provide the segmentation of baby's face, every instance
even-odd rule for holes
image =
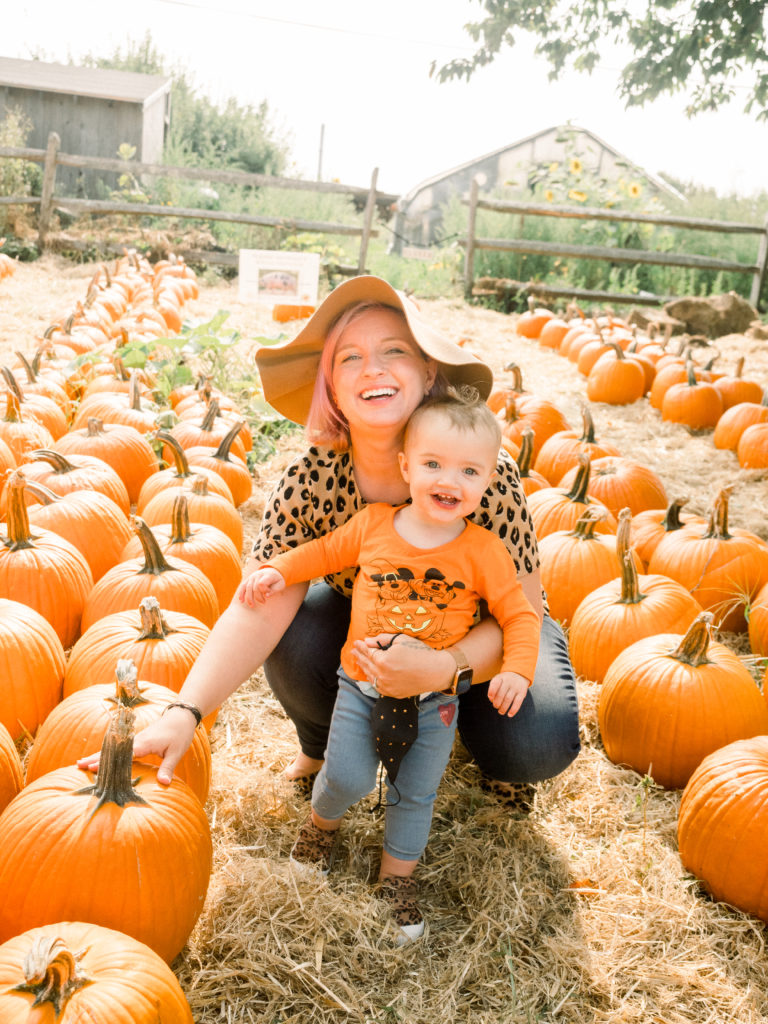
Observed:
[[[401,472],[409,484],[413,507],[423,517],[442,524],[470,515],[478,505],[495,472],[498,456],[498,446],[489,431],[481,427],[476,430],[462,429],[452,424],[448,417],[436,410],[423,415],[413,429],[409,430],[404,451],[400,456]]]

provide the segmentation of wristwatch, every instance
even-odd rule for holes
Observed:
[[[452,695],[459,695],[469,690],[473,680],[473,670],[468,661],[463,651],[459,648],[455,646],[447,649],[448,653],[452,655],[456,663],[456,671],[450,686],[443,692]]]

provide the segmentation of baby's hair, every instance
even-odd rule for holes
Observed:
[[[496,416],[482,398],[478,389],[470,385],[449,386],[444,394],[427,397],[411,416],[406,428],[406,443],[411,430],[416,427],[424,416],[432,412],[439,412],[447,418],[452,426],[464,431],[472,431],[485,430],[493,440],[497,448],[501,445],[501,426]]]

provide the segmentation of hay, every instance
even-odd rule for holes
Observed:
[[[383,822],[373,811],[375,794],[353,809],[344,821],[339,859],[328,881],[296,876],[286,863],[296,830],[308,810],[280,774],[296,752],[293,731],[259,672],[225,703],[213,731],[214,775],[208,810],[215,838],[214,868],[206,906],[185,950],[174,966],[199,1023],[317,1024],[470,1021],[474,1024],[631,1024],[756,1024],[768,1021],[768,967],[765,924],[708,898],[682,867],[676,850],[676,822],[680,794],[642,785],[639,775],[611,764],[602,751],[597,724],[598,685],[582,680],[579,689],[583,753],[564,774],[537,787],[531,814],[507,812],[480,789],[477,771],[458,742],[439,792],[430,842],[421,868],[428,929],[424,939],[400,950],[394,946],[385,908],[373,893]],[[637,407],[593,409],[598,435],[610,436],[623,452],[657,469],[671,496],[688,495],[690,509],[705,513],[720,484],[736,480],[730,521],[766,536],[767,475],[739,473],[733,454],[715,451],[710,436],[693,437],[638,402]],[[577,427],[584,384],[572,364],[514,335],[510,317],[447,300],[421,304],[429,318],[500,368],[513,360],[521,365],[527,387],[555,400]],[[68,286],[79,299],[89,270],[50,282],[51,264],[21,269],[4,286],[0,328],[14,322],[12,347],[29,347],[37,323],[56,314]],[[233,324],[247,336],[277,333],[267,314],[238,305],[232,286],[204,289],[197,307],[202,318],[219,308],[234,309]],[[258,493],[244,511],[248,537],[255,532],[265,493],[297,447],[295,439],[259,470]],[[768,382],[768,361],[759,344],[740,339],[728,344],[721,361],[730,366],[740,351],[748,355],[747,371]],[[27,292],[30,300],[9,314],[8,298]],[[745,655],[744,638],[722,637]]]

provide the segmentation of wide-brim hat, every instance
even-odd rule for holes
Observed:
[[[290,341],[275,346],[260,346],[255,354],[265,398],[269,404],[284,416],[296,423],[305,424],[310,408],[322,350],[329,330],[346,308],[360,302],[381,303],[402,312],[416,342],[426,356],[436,361],[450,384],[455,386],[470,385],[476,388],[484,399],[489,395],[493,380],[492,371],[483,361],[447,339],[422,319],[414,302],[383,279],[369,274],[349,279],[336,287],[323,301],[300,332]]]

